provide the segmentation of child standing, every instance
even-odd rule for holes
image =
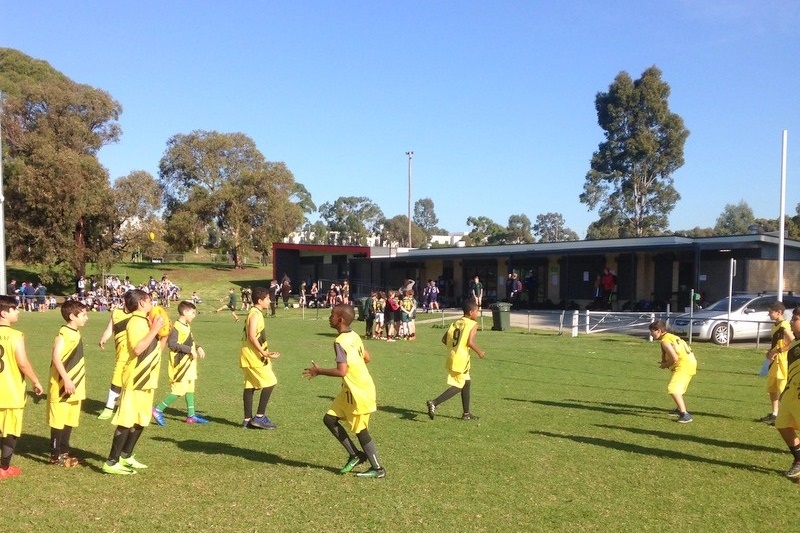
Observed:
[[[373,338],[373,331],[375,319],[375,312],[377,296],[377,292],[375,290],[371,290],[369,297],[365,299],[361,312],[365,318],[365,339]]]
[[[772,426],[777,418],[779,403],[779,397],[785,388],[788,375],[787,358],[788,347],[794,339],[789,322],[784,319],[785,306],[782,302],[776,301],[769,304],[768,309],[768,314],[773,323],[771,330],[771,346],[766,355],[766,359],[769,363],[766,388],[771,403],[771,412],[758,420]]]
[[[179,318],[175,322],[169,334],[167,341],[170,351],[168,372],[171,389],[170,394],[152,410],[153,417],[158,425],[165,426],[166,422],[164,418],[163,411],[179,397],[185,396],[187,407],[187,416],[184,422],[192,424],[205,424],[209,421],[195,413],[194,395],[197,376],[197,359],[206,357],[202,347],[196,345],[191,330],[190,325],[196,316],[196,307],[192,302],[182,301],[178,306]]]
[[[800,479],[800,438],[798,438],[797,431],[800,427],[800,341],[796,340],[789,347],[787,355],[789,377],[784,393],[780,396],[778,416],[774,424],[793,456],[793,463],[789,470],[785,472],[786,477],[793,479]],[[790,324],[796,339],[800,338],[800,307],[793,310]]]
[[[54,342],[50,372],[48,400],[48,423],[51,429],[51,464],[69,468],[79,466],[79,459],[69,455],[72,429],[78,427],[82,401],[86,398],[86,387],[83,343],[79,329],[86,325],[88,318],[86,305],[76,300],[68,300],[61,307],[61,315],[67,323],[61,327]]]
[[[23,333],[10,327],[19,319],[18,302],[14,296],[0,296],[0,351],[3,355],[0,359],[0,433],[3,437],[0,441],[0,479],[21,475],[21,469],[10,465],[18,438],[21,434],[24,407],[26,400],[25,376],[32,382],[35,395],[40,396],[44,390],[26,355]]]
[[[385,293],[382,291],[377,294],[375,304],[375,308],[374,331],[373,338],[385,339],[383,328],[385,319],[386,297]]]
[[[243,402],[244,412],[243,428],[268,429],[276,429],[276,425],[266,416],[266,409],[271,395],[277,382],[272,366],[271,360],[279,357],[280,353],[267,351],[268,344],[266,338],[264,312],[271,304],[270,296],[267,289],[262,287],[253,287],[253,306],[248,313],[245,324],[241,346],[239,362],[244,378]],[[260,389],[261,393],[256,416],[252,417],[254,393]]]
[[[303,376],[312,379],[319,375],[342,378],[341,391],[323,418],[323,422],[348,453],[349,457],[345,465],[339,471],[344,475],[363,462],[369,461],[371,466],[367,471],[356,473],[356,477],[375,478],[383,478],[386,474],[378,459],[375,444],[368,430],[370,414],[377,410],[375,386],[366,365],[370,360],[370,356],[358,334],[351,330],[351,325],[354,318],[354,309],[346,304],[338,304],[331,311],[329,325],[339,333],[334,343],[336,368],[321,368],[312,360],[312,367],[304,369]],[[339,422],[343,419],[347,421],[351,431],[356,435],[363,450],[359,451],[345,429]]]
[[[432,421],[435,417],[436,407],[461,392],[463,413],[462,420],[473,420],[478,418],[470,412],[470,391],[471,387],[470,366],[470,349],[476,352],[480,359],[484,358],[486,353],[476,343],[478,304],[472,300],[465,300],[463,307],[464,316],[453,323],[443,337],[441,342],[448,348],[448,355],[446,366],[448,373],[447,384],[451,386],[434,400],[430,400],[426,403],[428,415]]]
[[[677,406],[675,413],[678,417],[677,423],[689,423],[694,421],[686,408],[683,397],[692,378],[696,373],[697,362],[691,348],[683,339],[667,331],[664,320],[657,320],[649,325],[649,330],[654,340],[661,340],[661,355],[660,368],[669,369],[672,373],[668,386],[668,391]]]
[[[116,426],[109,455],[102,468],[104,473],[126,475],[135,474],[137,470],[148,467],[134,458],[133,451],[145,427],[149,425],[152,414],[154,391],[158,383],[161,354],[161,345],[157,336],[164,323],[162,315],[155,315],[150,324],[148,314],[154,306],[149,294],[139,289],[133,289],[124,295],[125,307],[131,315],[126,327],[126,339],[123,358],[127,361],[122,374],[122,391],[120,397],[118,410],[112,421]]]
[[[113,336],[115,347],[115,364],[105,407],[98,417],[101,420],[109,420],[113,415],[117,400],[121,394],[122,386],[122,373],[127,362],[127,352],[126,348],[127,338],[127,334],[126,327],[131,315],[126,310],[124,307],[113,309],[107,327],[104,331],[99,342],[101,349],[104,349],[107,341]]]
[[[415,340],[415,322],[414,318],[416,311],[417,303],[413,295],[413,290],[406,290],[403,298],[401,302],[401,318],[405,335],[408,340]]]

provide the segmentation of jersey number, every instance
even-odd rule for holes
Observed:
[[[458,346],[460,338],[462,334],[462,330],[458,328],[456,328],[453,333],[453,336],[452,347],[454,347]]]
[[[4,372],[5,363],[3,359],[4,355],[4,348],[1,344],[0,347],[0,373]]]

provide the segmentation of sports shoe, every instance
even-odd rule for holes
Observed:
[[[681,414],[679,418],[677,420],[678,423],[682,423],[683,424],[692,422],[693,420],[691,416],[688,412],[684,412],[686,413]]]
[[[154,407],[152,410],[152,415],[155,421],[158,425],[162,427],[166,425],[166,422],[164,417],[163,412]]]
[[[757,420],[760,422],[762,422],[769,425],[774,425],[775,421],[776,421],[777,417],[775,414],[769,413],[769,414]]]
[[[346,464],[340,469],[339,473],[344,474],[349,473],[352,469],[368,460],[364,453],[359,453],[359,454],[351,456]]]
[[[147,469],[148,466],[136,460],[133,455],[127,458],[120,458],[119,464],[121,464],[126,467],[132,469],[136,470]]]
[[[800,478],[800,461],[795,461],[792,466],[789,470],[785,472],[785,477],[792,479],[796,479]]]
[[[128,475],[136,474],[136,471],[132,469],[125,466],[120,462],[110,465],[106,462],[104,462],[102,467],[102,471],[107,474]]]
[[[669,412],[669,415],[672,416],[680,417],[681,415],[681,411],[677,408]]]
[[[261,429],[275,429],[278,427],[265,415],[258,415],[250,420],[250,426]]]
[[[64,453],[55,458],[51,458],[50,463],[51,465],[69,468],[77,467],[80,464],[78,459],[74,457],[70,457],[67,453]]]
[[[102,412],[98,415],[98,419],[101,420],[108,420],[112,418],[114,411],[114,410],[107,407],[105,407]]]
[[[467,421],[471,420],[475,420],[479,419],[479,417],[473,414],[469,413],[464,413],[461,418],[461,420],[465,420]]]
[[[428,416],[432,421],[435,417],[436,406],[433,401],[434,400],[430,400],[426,402]]]
[[[0,468],[0,478],[8,478],[17,476],[21,475],[21,468],[10,466],[6,469]]]
[[[196,414],[185,419],[185,422],[189,424],[206,424],[210,421]]]
[[[355,473],[355,477],[366,478],[383,478],[386,476],[386,472],[384,468],[375,469],[371,467],[369,470],[362,472]]]

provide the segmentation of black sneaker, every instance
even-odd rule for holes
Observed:
[[[777,416],[771,413],[769,413],[769,414],[757,420],[760,422],[762,422],[768,425],[774,425],[775,422],[777,418]]]
[[[467,421],[471,420],[475,420],[479,419],[479,417],[473,414],[469,413],[464,413],[461,418],[461,420],[467,420]]]
[[[432,399],[426,402],[428,416],[432,421],[435,417],[435,415],[436,407]]]
[[[792,466],[789,470],[785,472],[785,477],[792,479],[796,479],[800,478],[800,461],[795,461]]]
[[[693,420],[691,416],[688,412],[684,412],[678,419],[677,422],[683,424],[692,422]]]

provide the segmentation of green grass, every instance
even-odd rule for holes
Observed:
[[[659,348],[645,340],[624,336],[559,337],[554,334],[481,331],[477,340],[488,352],[485,360],[473,359],[472,409],[481,419],[462,423],[459,397],[440,406],[436,420],[427,419],[424,402],[445,390],[444,350],[439,341],[443,330],[420,324],[417,342],[366,342],[373,358],[370,368],[378,388],[379,411],[372,417],[370,430],[389,475],[383,480],[364,480],[336,474],[347,456],[322,424],[322,416],[340,387],[338,379],[320,377],[308,382],[300,374],[312,358],[325,366],[333,366],[333,331],[328,328],[326,312],[309,311],[301,321],[300,310],[278,311],[278,317],[266,319],[271,348],[283,354],[274,364],[279,381],[267,412],[280,428],[276,431],[241,430],[241,375],[236,363],[241,329],[228,314],[213,315],[205,304],[192,329],[209,356],[201,362],[197,410],[212,421],[207,427],[183,424],[185,403],[180,398],[167,413],[167,427],[148,426],[136,449],[137,457],[151,467],[135,476],[107,476],[99,471],[111,445],[112,425],[95,419],[105,399],[114,353],[96,346],[109,314],[92,314],[84,333],[88,371],[88,395],[80,425],[73,433],[73,449],[87,464],[71,471],[49,466],[45,401],[29,402],[14,464],[24,469],[21,477],[1,482],[4,530],[121,531],[619,531],[743,531],[790,530],[798,515],[791,503],[800,489],[781,476],[791,460],[775,429],[753,421],[768,410],[764,382],[758,375],[762,354],[752,349],[695,344],[700,368],[686,398],[696,422],[678,425],[667,414],[674,407],[666,393],[667,371],[658,370]],[[18,326],[26,332],[28,352],[42,380],[46,374],[52,339],[61,321],[56,312],[22,315]],[[169,391],[164,370],[157,402]]]

